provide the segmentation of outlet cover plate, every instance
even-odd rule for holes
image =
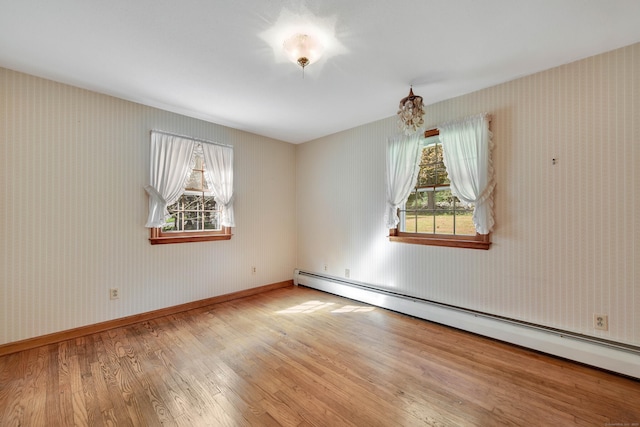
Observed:
[[[594,314],[594,329],[598,330],[607,331],[608,331],[608,315],[600,314]]]

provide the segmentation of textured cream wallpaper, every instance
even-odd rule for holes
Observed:
[[[10,342],[290,279],[295,265],[295,149],[292,145],[0,68],[0,302],[0,344]],[[235,236],[229,241],[151,246],[148,241],[149,233],[145,228],[148,200],[143,188],[149,181],[149,132],[152,128],[232,144],[235,150],[236,220]],[[121,296],[119,300],[109,301],[109,287],[119,287]],[[251,274],[251,266],[258,268],[256,274]]]
[[[484,112],[493,114],[494,158],[497,181],[495,203],[497,223],[490,251],[419,246],[388,242],[383,224],[385,187],[384,151],[387,137],[397,131],[393,117],[297,146],[298,268],[322,273],[326,263],[330,275],[342,277],[348,267],[351,279],[411,295],[625,343],[640,345],[640,156],[640,43],[618,50],[542,72],[427,107],[426,119],[431,128],[442,122]],[[609,314],[609,332],[593,330],[593,313]],[[394,100],[389,100],[389,114],[394,114]]]
[[[0,344],[289,279],[294,267],[322,273],[326,263],[329,275],[342,276],[349,267],[351,279],[408,294],[640,346],[640,195],[640,44],[627,47],[427,107],[427,121],[431,125],[481,112],[493,114],[496,175],[496,229],[489,252],[388,243],[384,226],[384,150],[386,138],[396,131],[394,117],[295,146],[0,68],[0,260]],[[154,128],[232,144],[236,152],[236,230],[230,242],[150,246],[145,227],[147,196],[149,130]],[[610,331],[603,332],[592,329],[593,313],[609,314]],[[108,288],[119,286],[122,299],[109,302]],[[390,100],[391,115],[397,100]],[[254,264],[259,273],[250,275]]]

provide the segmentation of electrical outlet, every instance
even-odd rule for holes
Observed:
[[[345,269],[345,278],[349,278],[350,276],[350,269]]]
[[[328,265],[326,262],[324,265],[324,270],[325,272],[328,271]]]
[[[598,330],[607,331],[608,331],[608,315],[600,314],[594,314],[594,329]]]
[[[111,300],[119,299],[119,289],[117,288],[110,288],[109,294]]]
[[[256,267],[254,265],[253,267],[252,265],[251,270],[252,275],[255,275],[257,271]]]

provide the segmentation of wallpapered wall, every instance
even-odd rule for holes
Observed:
[[[349,268],[350,279],[409,295],[640,346],[640,160],[640,43],[429,106],[425,114],[429,126],[483,112],[491,113],[497,186],[495,196],[496,226],[489,251],[422,246],[389,242],[383,221],[385,201],[385,139],[398,131],[393,117],[303,144],[297,150],[298,266],[301,270],[324,273],[343,278]],[[593,313],[609,315],[609,332],[598,331],[593,328]],[[388,107],[393,114],[393,99]]]
[[[10,342],[290,279],[295,265],[295,146],[213,124],[0,68],[0,219],[0,344]],[[150,130],[157,129],[233,145],[235,150],[236,224],[231,241],[151,246],[148,241],[149,233],[145,227],[148,199],[143,187],[148,183]],[[120,300],[109,301],[110,287],[119,287]]]
[[[385,198],[385,139],[397,131],[394,117],[296,146],[0,68],[0,219],[0,344],[290,279],[294,268],[341,276],[348,267],[351,279],[415,296],[640,346],[640,195],[640,43],[427,107],[427,122],[432,125],[486,111],[493,115],[496,178],[496,226],[490,251],[419,246],[388,242],[383,222]],[[235,149],[237,227],[232,241],[150,246],[145,228],[147,197],[143,189],[148,179],[149,131],[153,128],[231,144]],[[609,314],[610,331],[593,330],[593,313]],[[120,287],[121,299],[109,301],[108,288]]]

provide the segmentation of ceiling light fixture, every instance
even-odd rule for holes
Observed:
[[[405,135],[410,135],[416,133],[423,125],[425,112],[423,106],[423,98],[414,94],[411,86],[409,95],[401,100],[399,104],[399,109],[397,113],[398,117],[398,125]]]
[[[318,60],[318,58],[323,54],[323,46],[319,39],[309,34],[297,33],[286,39],[283,44],[284,49],[291,61],[301,66],[303,70],[303,78],[304,76],[304,68],[308,65]]]

